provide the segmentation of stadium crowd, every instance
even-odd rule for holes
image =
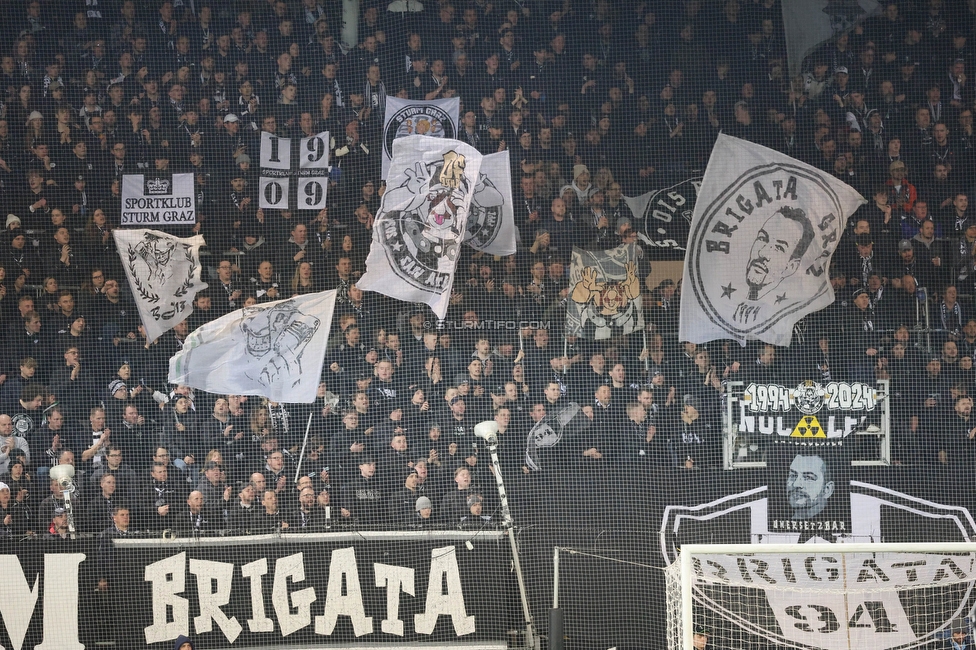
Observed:
[[[235,1],[19,0],[7,6],[0,34],[0,203],[6,218],[0,253],[0,314],[3,330],[0,376],[0,536],[66,535],[69,512],[49,468],[70,462],[77,469],[72,522],[79,531],[115,535],[140,530],[184,533],[372,527],[483,527],[501,520],[490,462],[472,427],[483,419],[498,421],[502,468],[515,491],[532,489],[524,442],[534,423],[574,400],[594,425],[548,455],[541,471],[585,476],[608,468],[701,470],[720,467],[722,394],[728,383],[891,379],[896,463],[957,469],[973,452],[972,389],[976,325],[969,301],[976,278],[976,218],[970,206],[976,139],[973,129],[976,4],[938,0],[882,2],[883,11],[813,54],[795,79],[789,76],[778,0],[536,0],[362,1],[358,22],[341,16],[342,3],[288,0]],[[677,339],[680,282],[644,283],[647,335],[593,342],[562,335],[572,246],[603,250],[634,241],[644,248],[641,279],[658,257],[624,199],[701,174],[719,131],[772,147],[840,177],[869,199],[851,218],[830,269],[837,302],[799,323],[792,347],[681,344]],[[380,170],[386,98],[461,98],[460,138],[484,153],[510,150],[520,251],[504,260],[468,251],[460,262],[448,318],[440,325],[430,311],[357,289],[384,186]],[[167,385],[168,361],[193,329],[239,307],[334,288],[340,295],[317,403],[282,404]],[[175,235],[204,234],[210,289],[196,296],[191,317],[148,346],[110,232],[119,225],[121,176],[152,170],[194,173],[198,223],[167,229]],[[261,131],[300,138],[328,130],[333,168],[326,209],[315,213],[258,209],[256,174]]]

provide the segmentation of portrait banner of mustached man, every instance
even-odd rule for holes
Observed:
[[[770,533],[799,534],[799,542],[814,541],[834,542],[838,537],[850,535],[852,530],[850,487],[850,474],[851,460],[850,447],[841,439],[807,439],[802,440],[790,439],[778,441],[769,447],[767,458],[768,529]]]
[[[394,141],[394,163],[383,198],[374,223],[372,244],[366,262],[367,271],[356,285],[361,289],[376,291],[397,299],[428,304],[440,319],[446,314],[461,246],[464,241],[470,205],[478,180],[482,157],[476,149],[456,140],[433,140],[418,136],[408,136]]]
[[[641,331],[644,327],[644,321],[638,263],[643,251],[635,244],[627,244],[611,250],[601,251],[589,251],[573,248],[570,273],[570,299],[567,304],[566,333],[590,340],[600,340]]]

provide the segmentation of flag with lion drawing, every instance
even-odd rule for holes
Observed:
[[[200,261],[200,248],[205,245],[204,237],[198,235],[188,238],[181,238],[157,231],[145,229],[116,229],[112,233],[149,343],[153,341],[189,316],[193,312],[192,302],[197,293],[208,288],[208,284],[202,280],[202,267]]]
[[[644,320],[641,293],[641,280],[637,265],[643,251],[635,244],[626,244],[611,250],[589,251],[573,248],[570,275],[570,292],[567,308],[566,333],[594,341],[632,333],[644,329]]]

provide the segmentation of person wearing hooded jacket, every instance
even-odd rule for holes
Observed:
[[[174,642],[174,650],[195,650],[195,646],[192,640],[188,637],[184,635],[179,635]]]

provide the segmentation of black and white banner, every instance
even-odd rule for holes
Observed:
[[[441,99],[427,101],[419,100],[405,100],[390,96],[386,100],[386,113],[384,117],[382,165],[382,177],[387,180],[390,169],[390,164],[394,154],[393,143],[398,138],[414,135],[452,139],[456,138],[459,127],[459,116],[460,102],[459,98]]]
[[[200,262],[200,248],[206,244],[201,234],[188,238],[180,238],[158,231],[142,229],[114,229],[113,234],[121,261],[149,343],[187,318],[193,311],[193,300],[197,293],[209,287],[202,279],[202,266]]]
[[[511,556],[498,530],[478,533],[470,551],[464,544],[474,533],[333,533],[162,541],[132,538],[100,545],[94,540],[25,543],[0,554],[0,618],[0,639],[11,650],[41,649],[82,650],[115,637],[119,646],[170,650],[179,635],[191,636],[199,647],[301,647],[326,643],[418,644],[436,650],[479,642],[479,647],[503,649],[509,622],[517,615],[508,585]],[[98,577],[106,578],[107,591],[96,591]]]
[[[715,339],[758,340],[784,347],[792,341],[793,325],[804,316],[832,304],[834,297],[827,271],[847,219],[865,200],[851,187],[827,173],[768,148],[722,134],[713,148],[693,217],[684,268],[679,332],[680,340],[704,344]]]
[[[557,469],[562,459],[572,456],[564,451],[578,444],[578,436],[589,428],[592,422],[576,402],[567,402],[562,407],[549,409],[544,418],[534,424],[528,435],[526,443],[525,464],[531,471],[538,471],[544,468]]]
[[[739,647],[795,647],[846,650],[869,647],[881,650],[951,647],[950,626],[970,614],[976,601],[976,553],[866,553],[844,556],[827,551],[832,544],[895,542],[973,542],[976,530],[972,514],[952,492],[951,478],[886,473],[884,485],[857,480],[864,468],[852,467],[844,446],[832,441],[778,445],[771,451],[765,484],[748,490],[743,473],[735,472],[734,483],[717,482],[713,489],[702,489],[699,499],[687,505],[670,505],[665,509],[660,528],[663,560],[670,565],[677,557],[681,546],[693,540],[711,544],[752,544],[749,552],[707,556],[696,568],[695,598],[703,611],[720,612],[709,620]],[[763,552],[764,544],[797,544],[795,553]],[[714,498],[705,502],[706,492]]]
[[[123,174],[122,183],[122,206],[120,220],[122,226],[194,225],[196,221],[194,183],[194,174],[190,173],[175,174],[161,173]]]
[[[825,384],[805,379],[795,386],[751,383],[742,387],[730,387],[731,408],[730,415],[730,427],[741,434],[770,436],[779,439],[842,439],[865,425],[868,413],[881,408],[882,403],[889,399],[888,393],[873,385],[859,382],[829,382]],[[881,427],[886,427],[885,421],[879,418]]]
[[[635,197],[622,197],[636,219],[634,225],[640,239],[649,250],[654,260],[680,261],[684,259],[692,217],[701,187],[702,176],[693,176],[665,188],[657,189]]]
[[[372,244],[366,262],[366,271],[357,284],[359,288],[378,292],[400,300],[428,304],[439,318],[444,318],[447,311],[461,246],[465,239],[469,210],[479,179],[482,156],[475,148],[456,140],[432,140],[419,135],[395,140],[394,161],[388,184],[374,223]]]
[[[323,132],[311,137],[294,139],[278,137],[262,131],[260,150],[259,206],[263,209],[296,210],[320,210],[325,207],[329,176],[329,132]]]

